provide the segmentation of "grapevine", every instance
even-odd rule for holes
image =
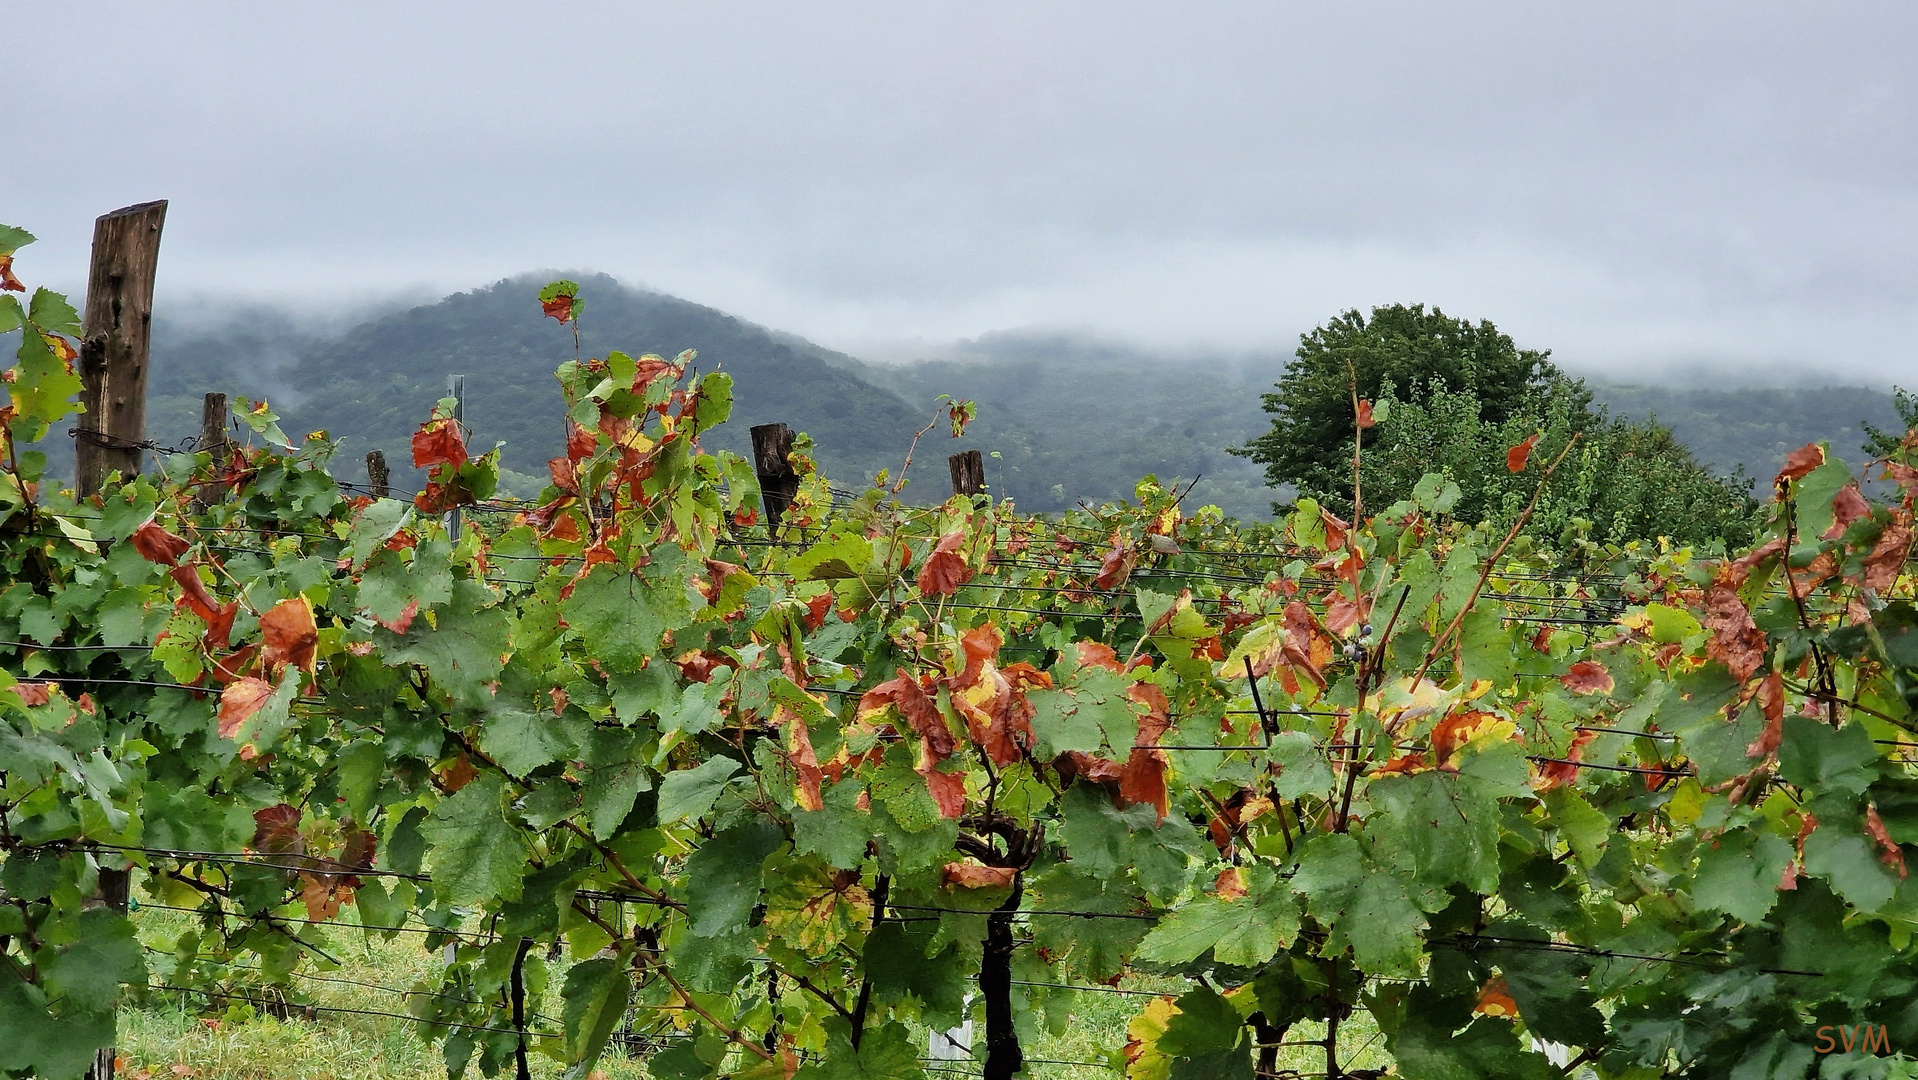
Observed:
[[[678,358],[615,353],[559,365],[567,441],[538,500],[495,500],[498,450],[475,455],[448,407],[423,420],[411,449],[429,481],[409,500],[359,495],[333,477],[323,434],[290,443],[264,403],[234,410],[253,440],[220,455],[179,452],[85,500],[57,487],[33,444],[74,414],[76,313],[44,288],[26,302],[0,293],[0,331],[21,330],[0,461],[0,1072],[74,1077],[115,1037],[115,1008],[160,994],[296,1001],[352,934],[415,935],[445,963],[406,1005],[453,1073],[516,1071],[543,1054],[583,1078],[634,1015],[657,1032],[651,1077],[921,1078],[927,1035],[977,1016],[985,1077],[1039,1073],[1026,1047],[1068,1023],[1076,1001],[1140,975],[1179,982],[1181,993],[1132,992],[1141,1007],[1106,1064],[1131,1080],[1277,1076],[1280,1046],[1309,1042],[1329,1076],[1359,1076],[1340,1025],[1364,1009],[1402,1077],[1808,1076],[1821,1025],[1880,1024],[1894,1048],[1918,1046],[1918,894],[1906,862],[1918,840],[1918,607],[1906,569],[1918,489],[1918,433],[1863,478],[1816,445],[1786,461],[1753,547],[1722,559],[1640,545],[1546,553],[1449,514],[1458,489],[1434,475],[1409,499],[1348,523],[1308,500],[1270,525],[1231,523],[1148,477],[1129,501],[1042,520],[984,495],[908,506],[903,476],[836,489],[797,443],[798,492],[768,525],[752,462],[699,444],[730,413],[731,377]],[[139,903],[194,915],[179,939],[143,949],[137,916],[100,901],[103,880],[125,871]],[[555,282],[536,301],[577,341],[578,287]],[[1524,443],[1506,465],[1546,491],[1552,469]],[[1859,1051],[1852,1075],[1888,1075],[1893,1057]],[[942,413],[956,435],[974,408],[959,401]],[[453,539],[441,516],[457,508],[471,524]],[[528,1011],[554,985],[559,1016]],[[24,232],[0,228],[8,266]]]

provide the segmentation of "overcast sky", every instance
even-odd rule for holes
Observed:
[[[19,267],[29,280],[81,281],[93,216],[136,200],[171,199],[161,258],[162,302],[231,292],[332,306],[391,290],[464,289],[537,267],[595,268],[867,356],[888,357],[995,330],[1068,327],[1160,346],[1291,347],[1298,333],[1343,308],[1419,299],[1498,325],[1578,369],[1638,378],[1693,364],[1790,368],[1845,381],[1918,382],[1918,9],[1902,3],[1087,3],[485,3],[275,4],[10,2],[15,41],[1,120],[0,218],[41,236]]]

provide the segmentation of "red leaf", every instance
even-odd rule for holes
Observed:
[[[943,536],[927,559],[918,576],[918,585],[923,595],[931,596],[949,595],[973,576],[971,570],[956,550],[965,542],[965,533],[954,531]]]
[[[1538,765],[1540,781],[1536,788],[1541,791],[1560,786],[1569,786],[1577,781],[1579,769],[1577,765],[1566,762],[1580,762],[1583,748],[1596,739],[1596,733],[1589,730],[1581,730],[1576,734],[1564,756],[1566,761],[1543,762]]]
[[[1804,477],[1825,463],[1826,457],[1824,449],[1816,443],[1812,443],[1792,452],[1787,456],[1784,466],[1775,478],[1775,485],[1781,485],[1789,481]]]
[[[591,456],[598,449],[598,441],[594,432],[575,423],[568,419],[566,423],[567,429],[567,440],[566,444],[567,458],[575,464]]]
[[[1358,429],[1369,429],[1375,426],[1373,403],[1369,400],[1361,399],[1357,402],[1356,418]]]
[[[354,826],[346,831],[339,861],[348,869],[359,870],[373,870],[375,863],[378,844],[378,837],[376,833]]]
[[[818,631],[824,624],[826,615],[831,609],[833,597],[830,593],[822,593],[806,603],[808,611],[805,620],[806,626],[809,631]]]
[[[26,287],[14,274],[12,270],[14,256],[10,254],[0,255],[0,290],[24,292]]]
[[[542,301],[542,311],[544,316],[551,317],[564,324],[572,319],[572,312],[575,296],[562,293],[549,300]]]
[[[35,707],[47,705],[51,699],[55,684],[51,682],[19,682],[9,688],[26,706]]]
[[[245,677],[234,681],[222,691],[218,712],[218,732],[221,738],[233,739],[245,722],[258,713],[275,691],[274,685],[257,678]]]
[[[858,712],[861,717],[881,711],[889,704],[895,706],[912,731],[926,741],[932,753],[940,760],[952,754],[958,745],[943,716],[921,685],[908,674],[902,672],[893,679],[874,687],[861,697]]]
[[[1760,683],[1756,697],[1767,724],[1758,739],[1748,746],[1747,758],[1764,758],[1775,752],[1782,741],[1782,724],[1786,703],[1781,673],[1773,671]]]
[[[397,617],[390,621],[375,617],[379,624],[394,633],[399,634],[407,633],[419,610],[419,600],[411,600]]]
[[[1124,669],[1115,652],[1110,646],[1099,642],[1081,641],[1075,645],[1079,667],[1092,666],[1121,673]]]
[[[1822,535],[1822,539],[1835,540],[1841,537],[1850,524],[1870,514],[1870,505],[1863,497],[1856,481],[1843,486],[1832,501],[1833,523]]]
[[[300,855],[305,853],[304,839],[298,830],[303,812],[298,807],[283,803],[256,811],[253,816],[257,826],[251,845],[255,851],[264,854],[282,855],[287,854]]]
[[[1763,664],[1766,648],[1766,636],[1756,625],[1748,610],[1733,590],[1723,585],[1713,585],[1704,595],[1704,624],[1713,634],[1706,646],[1706,656],[1721,663],[1741,682],[1749,677]]]
[[[1326,630],[1332,634],[1339,635],[1365,621],[1369,607],[1369,597],[1362,597],[1359,601],[1340,595],[1335,595],[1327,605],[1324,625]]]
[[[1864,560],[1863,584],[1867,588],[1882,592],[1895,583],[1905,564],[1913,539],[1913,525],[1911,512],[1899,507],[1894,512],[1892,521],[1881,533],[1873,549]]]
[[[791,716],[787,723],[787,757],[795,772],[795,799],[800,808],[809,811],[823,810],[822,783],[824,774],[810,740],[809,730],[802,718],[782,708],[780,712]]]
[[[1137,554],[1130,547],[1115,538],[1114,545],[1107,553],[1102,561],[1100,571],[1095,580],[1095,585],[1101,589],[1111,589],[1116,587],[1127,578],[1136,561]]]
[[[416,469],[448,464],[459,466],[467,463],[468,457],[463,437],[456,422],[448,417],[424,423],[412,437],[413,464]]]
[[[1503,1018],[1515,1018],[1519,1015],[1516,1003],[1510,994],[1505,979],[1501,976],[1493,976],[1482,988],[1478,1001],[1474,1008],[1474,1013]]]
[[[290,665],[310,673],[315,670],[315,651],[317,644],[317,628],[311,603],[303,596],[282,601],[259,618],[264,642],[263,661],[269,671],[276,671],[283,666]]]
[[[190,611],[210,626],[219,618],[219,607],[207,591],[199,575],[195,563],[176,567],[168,573],[183,589],[181,600]]]
[[[1166,815],[1169,807],[1169,795],[1165,777],[1169,761],[1166,751],[1155,747],[1171,724],[1167,714],[1168,702],[1161,688],[1151,683],[1134,683],[1128,690],[1128,697],[1148,710],[1138,721],[1135,743],[1120,775],[1120,798],[1128,804],[1148,803],[1154,806],[1161,822]]]
[[[941,871],[941,884],[947,886],[955,886],[968,889],[993,888],[1010,888],[1017,871],[1011,867],[989,867],[971,860],[958,862],[950,862],[943,865]]]
[[[1219,900],[1230,901],[1241,899],[1248,895],[1242,870],[1235,865],[1221,871],[1215,879],[1214,892]]]
[[[1541,433],[1537,432],[1522,442],[1508,449],[1507,458],[1508,471],[1514,473],[1522,471],[1526,466],[1532,452],[1539,440]]]
[[[1866,815],[1866,833],[1884,849],[1879,861],[1897,870],[1901,879],[1908,877],[1908,869],[1900,846],[1890,835],[1874,805],[1868,805]]]
[[[149,561],[166,566],[176,566],[180,556],[184,554],[190,545],[185,539],[169,532],[153,521],[148,521],[140,526],[131,536],[130,541],[137,552]]]
[[[203,645],[209,652],[228,648],[231,628],[238,611],[238,601],[232,601],[218,608],[202,638]]]
[[[1614,680],[1605,667],[1596,661],[1587,660],[1575,663],[1560,679],[1561,683],[1577,695],[1610,694],[1615,686]]]
[[[944,818],[956,820],[962,816],[965,808],[965,775],[963,771],[953,773],[939,772],[935,765],[925,763],[926,754],[922,753],[922,763],[916,770],[925,780],[930,795]],[[923,752],[928,740],[922,740],[921,744]]]
[[[440,781],[447,793],[456,793],[478,776],[478,771],[468,756],[462,752],[458,757],[448,764],[440,774]]]

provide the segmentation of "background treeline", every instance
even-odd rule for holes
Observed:
[[[1201,480],[1190,498],[1244,517],[1264,517],[1293,487],[1269,488],[1262,464],[1227,453],[1272,429],[1261,400],[1293,358],[1285,353],[1177,356],[1062,335],[993,335],[912,363],[872,364],[674,297],[625,288],[607,276],[583,279],[582,351],[591,356],[638,341],[666,356],[697,348],[702,371],[721,366],[737,375],[736,421],[716,437],[724,447],[743,450],[748,426],[778,420],[814,435],[824,467],[843,483],[899,463],[911,433],[930,418],[940,393],[979,401],[980,420],[957,442],[941,435],[915,462],[916,494],[927,499],[945,493],[944,455],[962,447],[987,450],[989,482],[1029,511],[1052,511],[1129,495],[1140,475]],[[573,353],[572,337],[528,300],[527,279],[516,279],[340,327],[315,325],[274,308],[250,307],[188,321],[156,315],[148,424],[155,440],[175,444],[198,431],[201,393],[211,389],[270,399],[290,432],[324,427],[354,457],[382,447],[404,483],[408,432],[443,392],[447,373],[467,375],[467,418],[479,446],[505,441],[506,489],[530,496],[545,480],[544,460],[560,452],[560,401],[549,372]],[[1900,425],[1891,394],[1872,389],[1716,389],[1613,385],[1587,378],[1587,411],[1609,410],[1608,421],[1655,418],[1708,475],[1768,476],[1784,453],[1808,441],[1828,440],[1842,453],[1856,453],[1868,422],[1889,430]],[[1381,454],[1376,469],[1419,475],[1421,453],[1475,454],[1451,438],[1469,411],[1456,386],[1422,404],[1407,399],[1376,434],[1403,433],[1398,464]],[[1635,438],[1657,453],[1657,436],[1610,429],[1612,450],[1629,453]],[[1489,489],[1476,496],[1487,509],[1502,505],[1510,493]],[[1509,435],[1489,421],[1475,436],[1494,441]],[[1614,491],[1620,508],[1639,501]]]

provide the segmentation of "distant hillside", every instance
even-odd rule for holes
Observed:
[[[1031,511],[1050,511],[1130,495],[1139,476],[1154,472],[1167,482],[1202,477],[1186,505],[1216,504],[1238,517],[1264,517],[1276,497],[1256,465],[1224,453],[1267,427],[1260,396],[1282,372],[1285,355],[1176,357],[1067,335],[995,334],[945,350],[940,359],[874,365],[687,301],[624,288],[609,277],[584,280],[583,353],[698,350],[701,370],[722,366],[737,379],[735,419],[712,438],[717,445],[744,451],[751,424],[781,420],[813,435],[828,473],[850,488],[880,468],[897,469],[912,434],[931,417],[940,393],[977,400],[980,418],[960,441],[930,431],[914,463],[909,499],[931,501],[947,492],[945,455],[969,447],[1000,455],[986,461],[989,485]],[[379,446],[405,479],[410,433],[441,394],[449,372],[467,375],[467,418],[479,447],[504,440],[514,493],[531,494],[545,481],[544,461],[560,451],[560,398],[551,370],[573,354],[570,332],[540,315],[533,295],[541,281],[529,276],[367,320],[342,332],[271,309],[242,306],[218,321],[156,318],[149,405],[149,437],[171,445],[197,434],[201,395],[210,388],[273,401],[290,433],[323,428],[344,440],[339,473],[358,478],[364,451]],[[1762,485],[1790,449],[1826,439],[1846,461],[1861,462],[1862,422],[1896,427],[1890,394],[1872,389],[1686,389],[1594,383],[1597,399],[1622,415],[1664,423],[1717,470],[1743,470]],[[70,469],[70,440],[49,439],[61,472]]]
[[[1138,477],[1154,472],[1165,482],[1200,480],[1185,504],[1189,509],[1212,503],[1238,517],[1268,517],[1274,493],[1265,487],[1260,467],[1224,452],[1265,428],[1259,396],[1281,369],[1278,358],[1234,364],[1222,358],[1171,360],[1132,348],[1061,336],[993,335],[959,349],[959,358],[862,367],[861,371],[926,409],[942,393],[979,402],[979,418],[957,447],[997,451],[1003,456],[985,463],[989,483],[1028,510],[1049,511],[1130,495]]]
[[[1768,484],[1789,452],[1810,442],[1829,441],[1834,454],[1857,467],[1865,460],[1863,422],[1887,430],[1901,426],[1889,392],[1858,387],[1697,389],[1593,384],[1596,398],[1612,410],[1635,419],[1653,418],[1667,427],[1717,471],[1728,473],[1742,468],[1759,489]]]

